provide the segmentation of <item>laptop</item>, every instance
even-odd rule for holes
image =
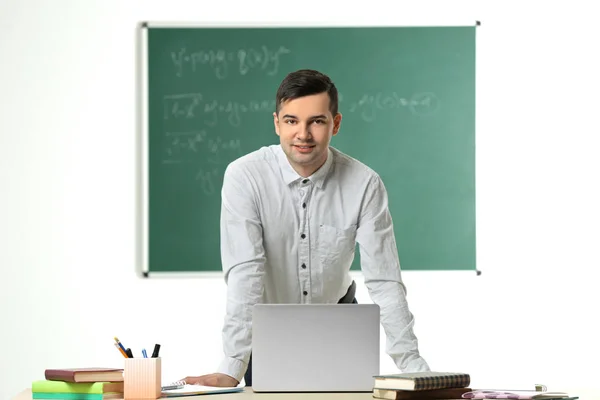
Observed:
[[[380,307],[374,304],[256,304],[253,311],[252,368],[252,388],[254,392],[373,392],[374,376],[379,374],[380,362]]]

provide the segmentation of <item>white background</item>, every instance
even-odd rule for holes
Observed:
[[[220,332],[224,309],[225,287],[221,277],[142,279],[135,275],[135,192],[137,181],[135,170],[135,26],[140,21],[255,22],[357,24],[432,25],[481,23],[477,38],[477,213],[479,278],[472,272],[403,272],[422,353],[433,369],[468,371],[474,387],[529,388],[540,382],[552,388],[598,393],[598,279],[600,237],[599,74],[597,14],[583,1],[553,2],[491,1],[396,1],[396,10],[372,0],[354,8],[331,1],[100,1],[1,0],[0,11],[0,325],[0,399],[9,398],[42,377],[45,368],[104,365],[121,367],[123,360],[111,343],[115,335],[134,350],[162,343],[164,381],[213,371],[221,358]],[[371,302],[359,276],[358,302]],[[382,354],[382,372],[396,371],[388,356]]]

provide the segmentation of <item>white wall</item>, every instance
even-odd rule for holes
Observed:
[[[121,364],[122,359],[111,343],[115,335],[132,348],[162,343],[164,380],[212,372],[221,358],[220,333],[226,288],[220,278],[186,279],[139,279],[135,274],[135,112],[135,24],[142,20],[374,23],[376,17],[388,24],[469,24],[481,19],[478,40],[477,196],[478,264],[483,273],[404,272],[422,353],[434,369],[470,371],[474,387],[528,387],[541,382],[554,389],[596,390],[599,353],[597,269],[600,265],[599,122],[598,23],[586,1],[541,2],[511,1],[400,2],[396,12],[371,0],[355,10],[321,1],[204,2],[196,1],[95,1],[3,0],[0,9],[0,191],[0,322],[0,399],[8,398],[42,377],[45,368]],[[392,361],[383,355],[382,371],[394,371]],[[357,295],[360,302],[370,301],[362,285]]]

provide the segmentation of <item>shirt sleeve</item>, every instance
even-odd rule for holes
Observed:
[[[430,371],[427,363],[421,356],[418,349],[418,341],[413,330],[415,320],[409,308],[406,296],[406,288],[401,278],[400,265],[391,215],[388,208],[388,198],[384,184],[378,175],[374,175],[371,179],[363,203],[363,207],[359,218],[357,232],[357,240],[360,249],[361,267],[369,294],[373,302],[381,307],[381,323],[387,337],[386,352],[402,372]]]
[[[222,200],[220,221],[222,266],[227,289],[226,310],[222,334],[224,356],[217,371],[231,376],[240,382],[246,372],[251,351],[252,306],[262,300],[264,288],[265,253],[263,246],[262,228],[256,203],[256,198],[252,191],[251,180],[246,177],[246,172],[238,166],[229,165],[225,172],[222,190]]]

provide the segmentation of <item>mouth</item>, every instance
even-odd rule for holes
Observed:
[[[316,145],[293,145],[297,153],[303,154],[307,154],[312,153],[312,151],[315,146]]]

